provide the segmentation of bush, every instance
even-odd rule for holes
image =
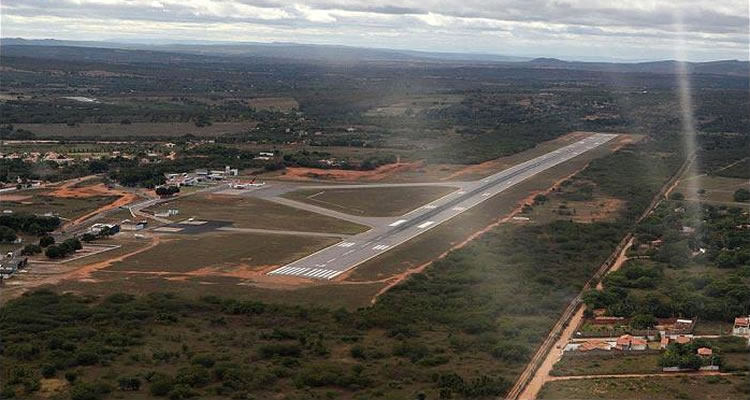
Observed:
[[[669,195],[669,199],[672,200],[681,201],[685,199],[685,195],[680,192],[674,192]]]
[[[750,198],[750,193],[747,189],[741,188],[735,191],[733,196],[735,202],[747,202]]]
[[[71,396],[71,400],[97,400],[103,398],[103,396],[112,391],[112,388],[107,384],[103,382],[99,382],[97,383],[80,383],[73,385],[70,392]]]
[[[196,365],[197,366],[185,367],[179,369],[175,377],[175,383],[182,384],[192,387],[200,387],[206,385],[210,380],[210,376],[208,370],[200,366]]]
[[[295,344],[274,343],[270,344],[261,345],[258,349],[258,357],[265,359],[279,356],[286,357],[299,357],[302,351],[299,345]]]
[[[141,380],[136,377],[123,377],[118,380],[119,389],[125,391],[136,391],[140,390],[141,384]]]
[[[206,368],[210,368],[214,366],[215,362],[216,361],[214,357],[208,354],[198,354],[191,359],[191,363],[194,364],[202,366]]]
[[[492,350],[492,356],[498,359],[508,362],[520,362],[525,361],[528,357],[529,353],[528,349],[521,345],[510,343],[504,343],[499,345]]]
[[[165,396],[171,392],[174,386],[174,382],[168,377],[163,377],[154,381],[151,385],[149,389],[150,393],[155,396]]]

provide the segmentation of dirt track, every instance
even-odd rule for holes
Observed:
[[[110,204],[105,205],[82,216],[81,216],[66,224],[66,229],[72,226],[79,224],[84,221],[99,213],[118,208],[128,204],[136,200],[138,196],[129,192],[107,188],[105,184],[98,184],[89,186],[77,187],[74,186],[84,180],[67,182],[57,188],[48,195],[63,198],[83,198],[101,196],[119,196],[119,198]]]

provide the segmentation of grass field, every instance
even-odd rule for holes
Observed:
[[[229,221],[233,222],[235,227],[263,229],[342,233],[351,234],[362,232],[369,228],[341,220],[259,199],[241,196],[209,194],[197,194],[176,199],[148,209],[148,211],[159,211],[175,208],[179,210],[179,214],[170,218],[175,221],[181,221],[190,217],[210,220]]]
[[[263,97],[259,98],[247,99],[249,106],[257,110],[283,111],[287,111],[300,108],[298,103],[293,97]]]
[[[24,212],[38,214],[52,213],[66,219],[72,219],[81,216],[98,208],[111,203],[116,200],[119,196],[96,196],[83,198],[61,197],[57,197],[46,195],[51,191],[42,189],[41,190],[23,191],[16,193],[20,196],[31,196],[28,198],[17,201],[7,201],[3,200],[1,206],[2,210],[11,210],[14,212]]]
[[[464,96],[455,94],[434,94],[430,95],[419,95],[407,96],[392,103],[379,106],[370,110],[365,113],[366,116],[378,116],[385,117],[411,115],[427,110],[437,110],[455,104],[459,103],[463,100]]]
[[[396,187],[349,189],[300,190],[286,194],[285,197],[330,209],[355,215],[370,216],[400,216],[420,206],[453,192],[457,188],[447,187],[423,186],[425,187]]]
[[[65,124],[15,124],[17,128],[29,130],[37,136],[50,137],[131,137],[154,137],[158,136],[171,137],[191,134],[197,136],[216,136],[226,133],[235,133],[247,131],[256,125],[252,122],[220,122],[204,127],[198,127],[193,123],[189,122],[159,123],[135,122],[130,124],[110,123],[84,123],[72,127]]]
[[[603,355],[575,355],[565,354],[560,361],[555,364],[551,373],[553,376],[582,375],[623,374],[659,373],[661,370],[658,364],[660,355],[652,353],[642,354],[635,353],[631,354],[615,352],[611,352],[611,354]]]
[[[547,382],[540,393],[538,399],[598,399],[631,400],[744,400],[750,396],[750,379],[746,376],[694,376],[690,377],[668,377],[628,378],[613,379],[609,378]]]
[[[718,176],[689,176],[681,181],[673,192],[680,192],[689,200],[696,200],[725,203],[734,203],[733,195],[736,190],[742,188],[750,190],[750,182],[746,179],[722,177]],[[706,191],[702,194],[696,193],[700,188]]]
[[[225,272],[240,269],[244,271],[255,270],[259,267],[287,263],[321,248],[336,243],[335,239],[312,237],[296,237],[292,236],[227,233],[213,233],[200,235],[174,235],[162,237],[160,244],[153,248],[130,257],[109,267],[107,271],[178,272],[186,272],[204,269]]]

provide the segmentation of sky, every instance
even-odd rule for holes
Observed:
[[[748,0],[368,0],[306,0],[292,1],[270,0],[1,0],[0,35],[5,38],[14,37],[43,39],[182,42],[201,41],[264,42],[289,42],[448,52],[478,53],[588,60],[641,60],[684,59],[698,61],[725,59],[747,60],[750,34]]]

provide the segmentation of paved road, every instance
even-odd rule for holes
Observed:
[[[511,187],[544,171],[605,143],[617,136],[612,134],[596,134],[580,141],[515,166],[475,182],[466,183],[458,190],[400,217],[391,218],[374,226],[371,230],[350,237],[339,243],[272,271],[268,274],[299,276],[312,279],[329,280],[354,267],[372,258],[384,253],[456,216]]]

